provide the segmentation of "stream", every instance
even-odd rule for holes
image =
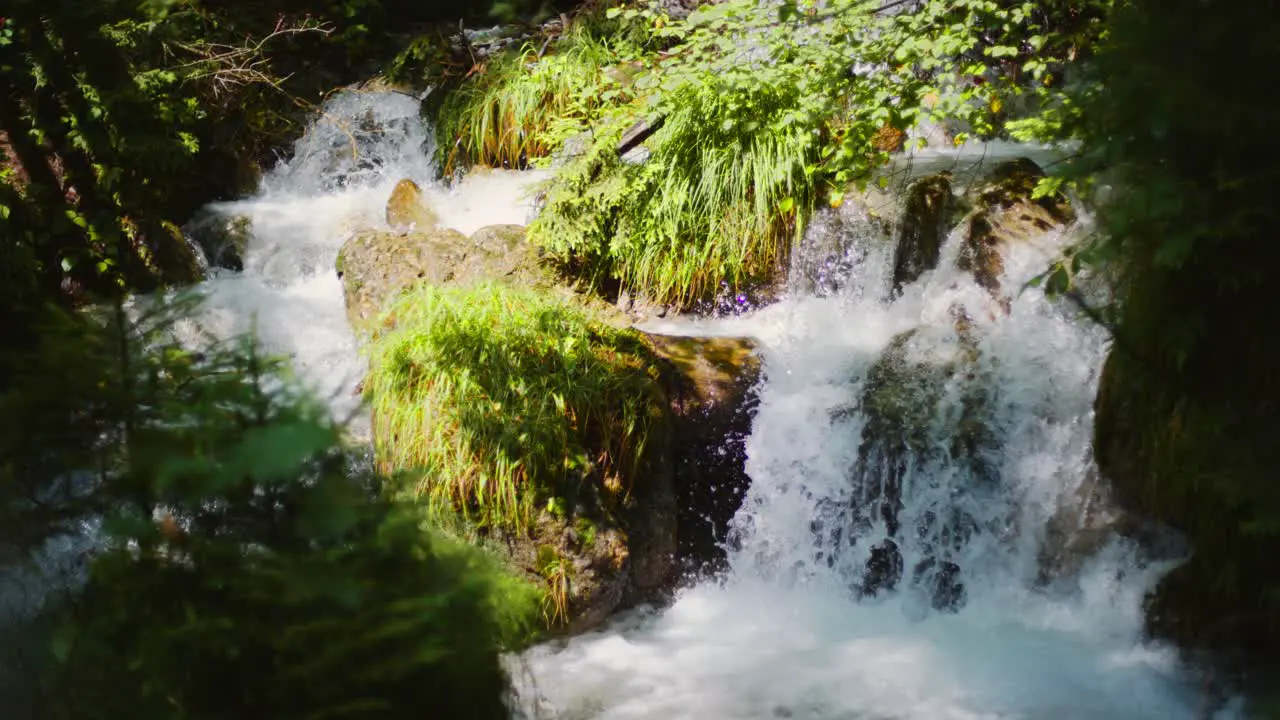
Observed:
[[[599,631],[535,648],[508,661],[516,684],[515,713],[524,718],[726,718],[905,720],[1188,718],[1212,717],[1199,676],[1180,666],[1174,649],[1142,640],[1141,597],[1176,560],[1153,557],[1111,532],[1097,531],[1085,550],[1067,551],[1052,544],[1083,533],[1084,520],[1054,534],[1063,517],[1102,517],[1091,451],[1092,403],[1108,340],[1105,333],[1035,288],[1013,293],[1007,311],[956,266],[960,235],[948,238],[937,269],[892,292],[892,244],[851,204],[818,217],[796,254],[790,287],[780,302],[738,316],[653,322],[647,329],[675,334],[750,336],[760,346],[765,374],[747,450],[751,488],[727,540],[729,570],[681,591],[668,607],[634,609]],[[192,327],[223,337],[254,328],[269,350],[290,355],[301,375],[332,402],[335,412],[360,418],[357,388],[364,365],[346,321],[334,260],[343,242],[357,229],[384,226],[383,205],[394,183],[407,176],[421,184],[445,224],[467,233],[491,223],[526,223],[533,211],[528,191],[542,174],[486,171],[448,188],[438,180],[417,100],[400,94],[337,94],[322,117],[249,199],[210,206],[199,223],[249,220],[243,271],[215,270],[203,287],[207,305]],[[1064,239],[1052,233],[1006,256],[1004,286],[1015,289],[1041,270]],[[908,414],[908,422],[885,417],[886,408]],[[1046,556],[1067,558],[1046,574]]]

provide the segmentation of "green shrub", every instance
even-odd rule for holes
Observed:
[[[102,517],[102,540],[83,588],[51,603],[24,636],[23,657],[0,657],[0,675],[23,674],[41,718],[182,718],[391,716],[432,710],[445,717],[505,718],[508,684],[499,653],[527,640],[541,597],[529,584],[506,574],[494,559],[424,528],[420,510],[382,500],[381,481],[343,447],[343,428],[291,378],[279,360],[264,357],[247,341],[189,352],[166,340],[173,312],[163,311],[125,325],[123,312],[107,313],[108,322],[82,321],[56,336],[49,332],[39,354],[24,364],[0,407],[32,448],[4,445],[4,467],[10,472],[93,468],[97,473],[85,497],[50,508],[20,496],[4,498],[4,520],[35,529],[4,540],[31,544],[84,516]],[[37,408],[50,378],[77,378],[58,387],[70,399],[22,422],[7,414]],[[17,474],[3,478],[7,484],[28,479]],[[38,533],[40,522],[59,523]],[[0,690],[14,679],[0,677]]]
[[[585,310],[547,294],[495,285],[466,288],[423,288],[400,299],[386,315],[395,326],[373,340],[366,392],[372,403],[379,468],[385,472],[412,470],[403,492],[442,507],[455,509],[482,526],[510,531],[526,530],[540,508],[562,515],[579,511],[610,514],[626,496],[631,480],[645,467],[649,436],[666,411],[654,361],[636,333],[609,326]]]
[[[771,277],[818,202],[840,204],[850,183],[863,183],[905,141],[905,131],[920,120],[941,120],[964,129],[954,137],[999,135],[1012,120],[1025,136],[1065,123],[1061,76],[1070,59],[1089,54],[1110,0],[1070,3],[924,1],[905,11],[885,12],[861,0],[764,4],[749,0],[730,0],[701,6],[685,20],[675,21],[637,1],[608,14],[648,39],[636,41],[630,86],[637,101],[600,114],[593,126],[594,147],[550,182],[545,208],[530,235],[576,269],[612,277],[657,301],[680,304]],[[651,156],[640,168],[617,160],[618,139],[639,120],[664,123],[645,143]]]

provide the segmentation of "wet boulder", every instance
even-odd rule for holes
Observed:
[[[909,483],[932,482],[931,466],[948,466],[965,470],[963,477],[951,480],[951,493],[987,493],[998,480],[998,473],[991,463],[1000,442],[992,429],[979,349],[963,314],[958,313],[953,333],[943,329],[905,331],[894,338],[867,371],[860,398],[853,406],[838,410],[836,416],[861,414],[861,435],[857,458],[850,469],[852,495],[848,523],[851,537],[884,536],[872,549],[854,589],[864,597],[895,589],[904,579],[903,548],[927,552],[905,580],[937,610],[953,610],[963,603],[966,595],[960,568],[951,558],[979,529],[976,521],[965,512],[911,511],[904,505],[904,489]]]
[[[206,209],[184,226],[184,232],[203,251],[210,267],[222,268],[239,272],[243,270],[245,253],[252,235],[252,220],[248,216],[231,214]]]
[[[978,188],[975,194],[973,211],[965,221],[965,235],[957,262],[960,269],[971,272],[976,282],[998,298],[1002,293],[1000,283],[1004,270],[1004,253],[1009,246],[1031,240],[1052,230],[1064,228],[1075,221],[1075,212],[1066,198],[1057,192],[1038,198],[1034,196],[1036,187],[1044,173],[1032,160],[1021,158],[997,166]]]
[[[1119,507],[1111,497],[1110,489],[1095,469],[1075,493],[1059,498],[1057,508],[1044,525],[1038,556],[1037,583],[1048,586],[1062,580],[1073,580],[1086,561],[1119,534],[1138,538],[1143,530],[1135,517]]]
[[[904,569],[904,563],[901,551],[893,539],[885,539],[872,547],[863,574],[859,592],[863,596],[875,596],[883,592],[891,592],[899,585]]]
[[[947,234],[947,222],[953,201],[950,175],[945,172],[915,180],[908,188],[899,225],[893,272],[893,288],[895,293],[900,293],[903,287],[919,278],[923,273],[936,268],[939,261],[942,244]]]
[[[680,570],[690,579],[725,569],[724,547],[731,521],[740,508],[751,481],[745,472],[746,444],[758,400],[756,389],[762,368],[754,341],[745,337],[690,337],[648,334],[647,339],[665,363],[671,380],[672,453],[676,484],[678,553]]]
[[[930,557],[918,563],[913,573],[913,585],[924,593],[933,609],[940,612],[955,612],[963,606],[967,599],[967,591],[961,576],[961,567],[950,559],[939,562],[936,558]]]
[[[405,233],[413,231],[429,231],[439,226],[439,218],[427,202],[421,188],[411,179],[402,179],[395,186],[387,202],[385,213],[386,224],[396,233]]]

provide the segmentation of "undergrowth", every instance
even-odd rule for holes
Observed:
[[[530,238],[568,261],[617,277],[626,287],[642,289],[656,301],[677,303],[713,294],[723,281],[734,285],[766,277],[784,258],[790,239],[803,230],[805,214],[816,188],[804,169],[816,160],[813,138],[763,119],[743,121],[742,98],[724,93],[721,86],[710,84],[684,87],[649,144],[653,156],[643,164],[630,164],[611,151],[624,125],[603,129],[594,150],[564,170],[548,190],[546,210],[530,225]],[[760,118],[780,118],[795,102],[794,93],[761,87],[749,100]]]
[[[488,555],[424,526],[418,508],[387,501],[379,478],[344,445],[344,430],[277,358],[265,357],[253,340],[207,344],[195,353],[176,345],[171,336],[190,299],[157,308],[140,299],[134,320],[119,306],[99,316],[62,316],[16,369],[15,382],[0,395],[4,443],[0,443],[0,545],[21,551],[0,563],[0,576],[48,538],[94,527],[92,548],[78,556],[88,571],[58,570],[19,598],[3,587],[0,602],[21,601],[0,619],[0,704],[6,717],[63,718],[367,717],[433,710],[449,718],[506,718],[509,684],[499,653],[521,648],[534,630],[539,593]]]
[[[612,43],[585,29],[572,31],[555,43],[527,42],[518,48],[497,54],[474,68],[472,79],[447,96],[440,109],[437,124],[441,160],[446,176],[474,164],[512,168],[525,167],[551,155],[568,139],[593,124],[606,108],[630,102],[633,98],[624,73],[607,70],[620,62],[621,56]]]
[[[553,60],[536,59],[530,48],[491,66],[460,89],[440,125],[449,128],[444,144],[488,164],[521,164],[583,129],[591,130],[590,146],[550,181],[544,209],[529,235],[572,269],[599,280],[609,277],[655,301],[680,305],[769,278],[818,203],[840,204],[852,183],[865,183],[891,152],[901,149],[908,129],[922,120],[945,121],[957,143],[970,134],[992,138],[1017,114],[1061,114],[1062,68],[1097,39],[1096,19],[1109,3],[1097,0],[1082,4],[931,0],[891,11],[863,0],[795,1],[777,3],[737,0],[702,5],[687,18],[676,20],[642,0],[613,7],[605,15],[630,33],[631,40],[611,55],[594,53],[588,35],[570,35],[548,45],[555,58],[572,59],[572,70],[539,71]],[[662,123],[643,143],[649,157],[629,163],[617,157],[625,131]],[[1051,118],[1018,126],[1023,134],[1048,131]],[[605,74],[590,63],[608,63]]]
[[[540,507],[557,514],[577,512],[612,514],[627,495],[631,481],[645,466],[648,437],[663,417],[663,396],[652,357],[637,335],[613,328],[563,300],[530,290],[485,284],[467,288],[424,287],[399,299],[387,313],[392,328],[373,339],[366,392],[372,404],[379,467],[390,472],[410,471],[401,492],[434,505],[452,508],[482,527],[510,532],[527,531]]]

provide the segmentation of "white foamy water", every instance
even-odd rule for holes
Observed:
[[[527,224],[532,208],[529,191],[542,175],[530,172],[490,171],[475,174],[450,187],[440,181],[432,158],[434,146],[429,127],[419,116],[419,101],[399,93],[343,92],[331,99],[286,160],[265,176],[260,192],[248,199],[210,205],[199,222],[215,223],[238,219],[247,220],[250,236],[243,254],[243,272],[216,269],[200,289],[205,298],[201,315],[186,327],[192,342],[199,331],[221,339],[253,330],[269,353],[288,355],[304,381],[324,397],[341,417],[350,416],[360,408],[356,388],[366,369],[345,315],[341,283],[334,268],[341,247],[357,230],[386,229],[385,204],[396,182],[407,177],[419,184],[444,225],[468,234],[490,224]]]
[[[1008,314],[968,276],[955,269],[960,237],[949,238],[939,265],[891,299],[892,248],[849,209],[815,224],[805,245],[829,253],[826,258],[799,257],[811,275],[790,298],[752,314],[716,320],[671,321],[649,328],[671,333],[751,336],[761,344],[765,375],[747,451],[751,489],[734,523],[727,576],[684,591],[666,609],[639,611],[596,633],[539,647],[512,661],[523,715],[530,718],[776,718],[898,720],[1201,718],[1212,706],[1169,648],[1143,642],[1141,596],[1171,565],[1143,560],[1136,548],[1115,537],[1082,557],[1076,571],[1042,582],[1040,558],[1051,517],[1096,478],[1090,451],[1093,397],[1106,345],[1105,334],[1034,288],[1015,296]],[[895,454],[868,407],[869,382],[891,349],[897,354],[895,378],[935,377],[931,390],[907,392],[925,410],[906,427],[910,450]],[[1005,288],[1016,288],[1045,266],[1062,239],[1051,234],[1007,257]],[[875,550],[892,542],[902,575],[891,589],[875,587],[869,564]],[[958,449],[953,441],[976,418],[986,431],[974,450]],[[963,338],[955,320],[958,307],[971,319]]]
[[[683,591],[668,608],[635,612],[595,633],[539,647],[511,661],[518,692],[516,715],[531,718],[777,718],[895,720],[1198,718],[1204,702],[1195,678],[1188,678],[1170,649],[1141,641],[1140,597],[1169,565],[1145,561],[1136,549],[1115,538],[1082,557],[1074,571],[1041,583],[1041,557],[1048,520],[1092,481],[1091,406],[1106,340],[1103,334],[1033,289],[1015,297],[1008,313],[955,267],[957,237],[946,244],[940,266],[889,300],[892,249],[851,211],[816,225],[807,246],[830,256],[800,258],[793,296],[762,310],[732,319],[670,322],[654,328],[672,333],[752,335],[761,345],[765,374],[748,451],[752,487],[734,524],[728,574]],[[207,309],[196,325],[221,337],[254,328],[269,350],[291,355],[301,374],[345,413],[358,407],[353,388],[365,369],[347,325],[333,263],[342,244],[358,229],[383,227],[383,204],[394,183],[407,176],[422,185],[446,224],[468,233],[488,224],[527,221],[530,208],[522,194],[537,175],[492,171],[447,190],[434,177],[428,137],[413,98],[351,93],[336,96],[287,162],[268,175],[256,197],[210,207],[214,216],[248,218],[251,234],[241,274],[223,270],[203,285]],[[932,377],[913,400],[926,410],[910,424],[910,451],[893,453],[864,405],[888,352],[908,371],[888,374],[894,378]],[[1059,240],[1048,236],[1006,259],[1008,288],[1042,268]],[[869,562],[890,539],[902,573],[891,586],[873,589]],[[966,452],[953,442],[976,416],[985,432]],[[968,314],[971,330],[957,331],[956,307]]]

